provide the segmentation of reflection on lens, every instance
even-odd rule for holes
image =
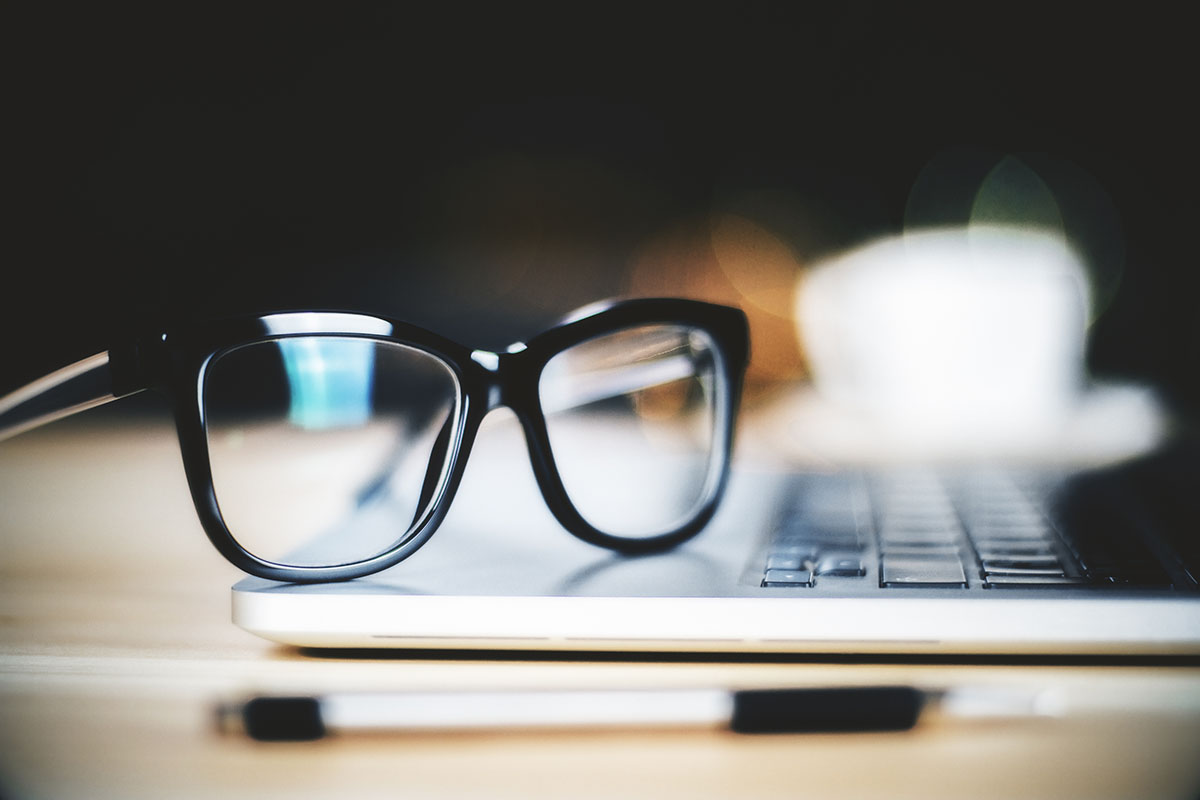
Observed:
[[[723,432],[716,430],[722,414],[716,347],[704,332],[679,325],[648,325],[595,338],[558,354],[547,363],[538,386],[554,461],[571,502],[589,524],[608,535],[643,538],[672,531],[690,521],[710,497],[720,474]]]
[[[225,526],[244,549],[263,560],[290,566],[331,566],[361,561],[390,550],[410,532],[430,509],[444,482],[459,423],[459,391],[456,377],[445,363],[429,353],[396,343],[341,336],[301,336],[254,343],[219,354],[205,370],[203,397],[214,491]]]

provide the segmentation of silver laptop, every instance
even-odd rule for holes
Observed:
[[[727,653],[1200,654],[1200,451],[1163,439],[1164,421],[1151,400],[1131,387],[1097,386],[1083,374],[1088,298],[1082,267],[1063,243],[1022,233],[973,229],[912,235],[868,246],[810,271],[796,309],[814,380],[767,409],[761,403],[745,414],[733,477],[716,517],[700,535],[669,553],[620,556],[574,539],[554,521],[537,491],[518,426],[511,417],[488,418],[454,505],[439,531],[414,555],[384,573],[338,584],[296,585],[249,578],[233,586],[233,620],[245,629],[268,639],[306,647],[719,652]],[[618,465],[597,457],[590,480],[600,486]],[[366,508],[348,525],[371,526]]]
[[[455,505],[441,529],[412,557],[384,573],[343,583],[300,585],[246,578],[233,587],[233,620],[244,629],[272,640],[306,647],[718,652],[729,653],[1200,654],[1200,600],[1196,497],[1190,484],[1200,468],[1200,452],[1179,447],[1093,469],[961,462],[777,470],[744,467],[736,471],[721,509],[706,531],[673,552],[623,557],[583,543],[563,531],[545,508],[527,464],[518,425],[504,418],[485,427]]]

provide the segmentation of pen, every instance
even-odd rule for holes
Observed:
[[[942,716],[975,718],[1045,716],[1056,713],[1042,691],[981,687],[928,691],[909,686],[864,686],[856,687],[730,690],[722,689],[613,690],[533,690],[370,693],[337,693],[320,696],[263,696],[218,706],[218,726],[225,733],[242,733],[259,741],[302,741],[355,733],[400,733],[505,730],[680,728],[724,729],[743,734],[896,731],[912,729],[924,709],[934,704]]]

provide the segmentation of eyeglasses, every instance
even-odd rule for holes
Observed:
[[[217,549],[238,568],[261,578],[298,582],[349,580],[385,569],[411,555],[435,531],[452,502],[480,424],[488,411],[507,405],[523,428],[537,483],[552,513],[564,528],[586,542],[627,553],[666,549],[695,535],[712,517],[728,476],[738,400],[748,357],[748,323],[740,310],[686,299],[626,300],[567,322],[500,353],[470,349],[404,322],[358,313],[300,311],[265,314],[203,327],[185,326],[133,340],[57,372],[0,399],[0,439],[143,389],[162,389],[172,401],[186,475],[203,528]]]

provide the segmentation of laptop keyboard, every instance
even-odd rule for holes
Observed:
[[[1109,476],[1079,480],[1058,475],[978,468],[944,473],[918,469],[870,474],[840,473],[796,476],[784,492],[766,555],[761,585],[768,588],[817,590],[906,589],[942,589],[974,592],[1019,589],[1109,588],[1196,591],[1197,570],[1138,521],[1136,510]]]

